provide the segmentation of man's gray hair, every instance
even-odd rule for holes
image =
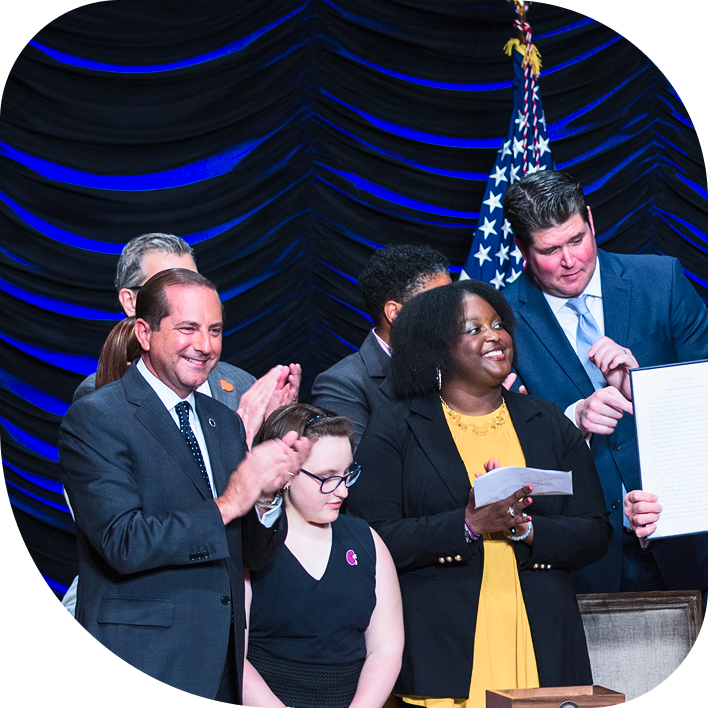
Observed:
[[[174,235],[161,233],[148,233],[136,237],[127,243],[122,252],[117,265],[115,281],[116,290],[124,288],[135,288],[143,283],[145,275],[142,270],[142,260],[145,253],[158,252],[168,255],[188,255],[194,258],[193,249],[180,237]]]

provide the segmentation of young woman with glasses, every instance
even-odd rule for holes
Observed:
[[[400,669],[403,646],[403,625],[400,593],[395,568],[389,552],[377,534],[361,519],[339,514],[343,503],[362,470],[353,460],[353,425],[349,420],[310,405],[296,404],[277,408],[264,423],[257,442],[281,437],[291,429],[312,441],[311,454],[301,470],[283,490],[283,501],[288,524],[286,543],[267,569],[246,575],[247,613],[250,609],[243,697],[244,705],[313,708],[380,707],[387,701]]]

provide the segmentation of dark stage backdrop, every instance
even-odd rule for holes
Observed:
[[[227,316],[223,358],[258,376],[277,363],[300,362],[304,371],[303,400],[307,400],[314,375],[360,346],[370,325],[355,280],[373,251],[386,244],[427,243],[447,254],[458,272],[468,254],[486,181],[510,120],[512,62],[501,50],[512,33],[513,9],[505,2],[420,2],[384,0],[185,1],[119,0],[73,10],[45,27],[21,53],[8,80],[0,109],[0,426],[6,486],[21,533],[46,581],[61,595],[76,571],[74,527],[62,496],[57,463],[58,426],[81,379],[93,371],[105,335],[122,315],[112,283],[118,255],[128,239],[150,230],[176,233],[195,246],[198,269],[218,285]],[[702,298],[708,294],[707,179],[697,136],[678,95],[648,58],[615,32],[583,16],[548,5],[533,4],[528,17],[544,61],[540,84],[554,161],[584,183],[603,249],[677,255]]]

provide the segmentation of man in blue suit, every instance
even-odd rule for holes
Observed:
[[[587,439],[598,468],[615,533],[606,557],[575,575],[576,592],[609,592],[672,589],[702,589],[708,587],[708,569],[700,567],[706,535],[680,537],[651,542],[645,551],[623,515],[623,498],[628,491],[641,489],[641,485],[628,370],[637,366],[652,366],[702,359],[708,356],[708,311],[682,272],[678,259],[651,255],[619,255],[598,251],[591,211],[585,203],[582,186],[562,171],[541,171],[528,175],[508,188],[503,207],[514,232],[516,243],[527,264],[522,276],[503,291],[517,316],[518,381],[531,393],[558,403]]]
[[[170,685],[206,698],[240,704],[244,657],[244,568],[260,569],[273,557],[286,537],[286,520],[280,509],[279,490],[298,472],[309,452],[309,442],[293,432],[248,450],[243,422],[233,411],[213,398],[197,392],[219,360],[224,314],[215,286],[204,277],[188,269],[168,269],[156,274],[143,286],[137,299],[135,333],[144,353],[121,378],[74,402],[61,423],[59,445],[62,480],[75,516],[79,555],[79,576],[76,618],[93,637],[134,667]]]

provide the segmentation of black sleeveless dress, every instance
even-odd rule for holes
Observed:
[[[376,603],[376,551],[369,526],[359,518],[342,515],[332,524],[332,546],[326,570],[319,581],[308,573],[285,545],[267,568],[251,574],[253,596],[250,615],[248,658],[278,698],[288,706],[303,708],[346,708],[351,703],[366,654],[364,635]]]

